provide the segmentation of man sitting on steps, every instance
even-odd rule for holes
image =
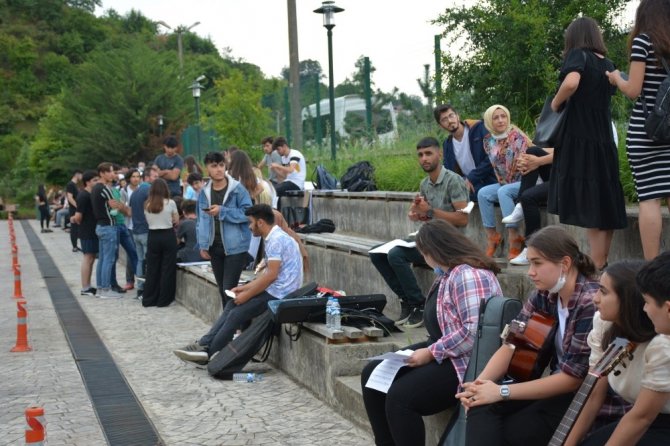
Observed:
[[[428,175],[420,184],[420,190],[409,210],[408,218],[413,221],[425,221],[436,218],[445,220],[458,227],[467,226],[468,214],[459,211],[467,206],[468,198],[468,191],[464,180],[457,174],[443,167],[439,143],[435,138],[427,137],[420,140],[416,147],[419,164]],[[401,314],[395,324],[403,324],[407,327],[420,327],[423,323],[423,307],[425,298],[412,271],[412,263],[425,264],[423,257],[415,247],[411,248],[396,246],[387,253],[370,253],[369,255],[373,264],[381,274],[388,285],[401,301]]]
[[[249,221],[249,227],[253,235],[263,237],[265,246],[264,253],[265,268],[254,281],[231,289],[236,296],[228,301],[221,315],[206,335],[196,342],[174,352],[180,359],[200,364],[206,364],[212,356],[225,347],[232,339],[237,329],[261,314],[268,308],[267,303],[271,300],[280,299],[302,286],[303,276],[302,257],[297,242],[274,223],[275,216],[271,207],[264,203],[246,208],[245,213]]]

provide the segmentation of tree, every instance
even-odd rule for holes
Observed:
[[[627,0],[489,0],[472,6],[448,9],[434,22],[445,27],[444,35],[450,42],[451,53],[443,55],[443,76],[447,81],[446,92],[450,92],[451,97],[435,98],[439,101],[451,102],[467,115],[478,116],[489,106],[496,103],[504,104],[510,109],[513,121],[523,128],[532,128],[534,119],[539,113],[546,96],[555,91],[557,84],[557,71],[560,67],[563,44],[563,32],[572,20],[581,14],[592,17],[599,22],[604,32],[606,42],[617,42],[622,39],[620,31],[615,28],[614,21],[626,4]],[[621,54],[614,58],[615,62],[623,62]]]
[[[207,117],[204,126],[216,131],[219,136],[224,147],[233,144],[247,150],[252,147],[258,145],[261,138],[267,135],[271,129],[271,111],[263,106],[261,102],[264,88],[264,80],[261,75],[245,76],[241,70],[232,67],[225,77],[216,81],[214,91],[215,95],[214,102],[210,101],[203,106]]]

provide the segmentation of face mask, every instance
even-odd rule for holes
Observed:
[[[551,293],[557,293],[565,286],[567,278],[565,274],[561,271],[561,273],[556,283],[553,287],[548,290]]]
[[[439,276],[444,275],[445,275],[445,271],[440,268],[442,267],[437,266],[432,269],[434,269],[434,273]]]

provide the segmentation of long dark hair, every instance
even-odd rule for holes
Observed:
[[[571,23],[565,31],[563,57],[567,55],[569,51],[576,48],[590,50],[603,56],[607,54],[607,49],[601,31],[597,22],[592,18],[584,16],[576,19]]]
[[[230,154],[230,164],[227,172],[234,178],[238,180],[247,190],[252,197],[256,197],[258,187],[259,187],[257,179],[254,173],[252,163],[247,153],[241,150],[236,150]]]
[[[558,263],[566,256],[571,258],[573,266],[583,275],[589,278],[596,278],[597,270],[593,261],[589,256],[581,252],[576,241],[566,230],[559,226],[553,225],[542,228],[535,232],[526,242],[527,247],[531,247],[538,251],[543,257],[551,262]]]
[[[427,255],[440,265],[451,268],[462,264],[466,264],[474,268],[487,269],[497,274],[500,270],[492,259],[485,255],[484,251],[467,237],[458,229],[450,223],[443,220],[436,219],[429,221],[422,225],[416,237],[416,247],[423,255]]]
[[[145,209],[147,212],[156,214],[162,212],[164,205],[164,200],[169,199],[170,195],[169,189],[165,180],[159,178],[154,180],[150,188],[147,200],[145,205]]]
[[[38,184],[37,195],[38,196],[40,201],[43,201],[46,205],[47,201],[47,196],[44,184]]]
[[[203,174],[202,168],[200,167],[193,155],[189,155],[184,158],[184,163],[188,174],[195,173]]]
[[[634,38],[643,33],[648,35],[652,43],[657,60],[657,64],[661,67],[661,58],[670,59],[670,2],[667,0],[641,0],[636,12],[635,23],[628,40],[629,52],[632,51],[632,46]]]
[[[639,343],[651,340],[656,334],[653,324],[643,310],[644,302],[642,295],[636,285],[636,275],[646,262],[639,260],[623,260],[609,266],[604,270],[611,280],[613,291],[617,295],[619,303],[619,311],[618,318],[605,333],[602,342],[603,347],[607,346],[617,337],[623,337],[633,342]]]

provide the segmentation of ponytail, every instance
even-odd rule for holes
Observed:
[[[584,253],[579,250],[577,254],[573,259],[573,263],[577,270],[583,275],[587,277],[591,278],[596,276],[598,271],[591,257]]]

